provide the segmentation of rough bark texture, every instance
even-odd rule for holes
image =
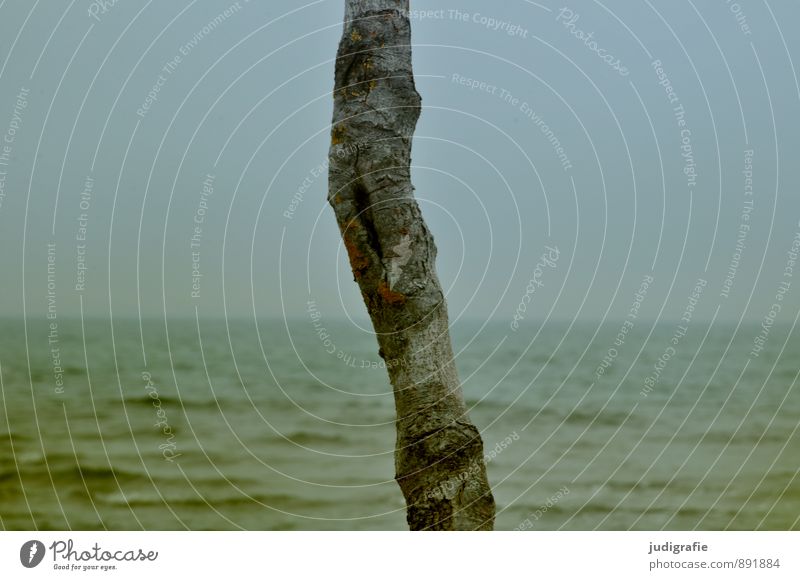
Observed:
[[[436,247],[413,195],[410,173],[412,136],[420,113],[421,99],[415,87],[412,69],[408,0],[346,0],[345,25],[337,56],[336,66],[328,199],[333,207],[351,265],[378,338],[380,356],[385,360],[394,392],[397,412],[396,479],[407,502],[407,522],[412,530],[485,530],[493,528],[495,506],[486,475],[480,433],[469,420],[453,358],[445,300],[435,269]]]

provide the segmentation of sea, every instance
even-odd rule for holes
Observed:
[[[391,388],[368,323],[348,320],[303,319],[82,319],[0,320],[0,528],[12,530],[406,530],[404,500],[394,478],[395,413]],[[764,339],[759,322],[652,322],[527,321],[515,330],[506,322],[459,320],[452,325],[453,346],[471,420],[480,428],[497,509],[496,530],[800,530],[800,387],[800,339],[794,326],[775,324]]]

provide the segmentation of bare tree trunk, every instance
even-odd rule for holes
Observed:
[[[345,23],[336,63],[328,200],[334,210],[351,265],[378,338],[380,356],[385,360],[394,392],[397,413],[396,478],[407,502],[407,520],[411,530],[488,530],[493,528],[495,506],[486,475],[481,436],[468,417],[453,357],[445,299],[435,269],[436,248],[413,195],[410,173],[412,136],[420,113],[421,100],[414,83],[410,43],[409,0],[346,0]]]

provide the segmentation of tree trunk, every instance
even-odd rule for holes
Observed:
[[[413,195],[410,173],[412,136],[420,113],[421,99],[414,85],[410,43],[409,0],[346,0],[344,31],[337,54],[329,174],[329,203],[333,207],[355,279],[359,286],[378,339],[380,356],[384,359],[393,387],[397,413],[396,478],[407,503],[407,520],[411,530],[488,530],[493,528],[495,506],[486,475],[480,431],[469,421],[453,357],[445,299],[435,269],[436,247]]]

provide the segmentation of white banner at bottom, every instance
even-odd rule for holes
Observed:
[[[584,574],[621,579],[661,578],[800,579],[800,532],[507,532],[467,533],[351,532],[1,532],[0,537],[0,578],[137,578],[175,578],[188,573],[202,573],[203,578],[234,578],[387,579],[430,578],[439,575],[455,578],[562,578]]]

